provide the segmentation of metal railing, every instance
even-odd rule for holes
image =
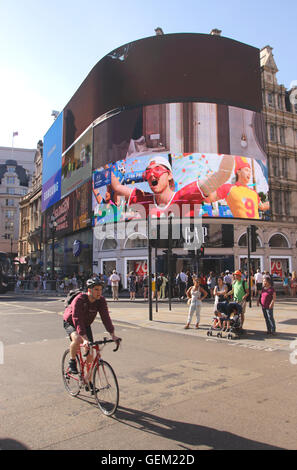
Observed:
[[[38,281],[34,280],[24,280],[9,282],[9,291],[13,291],[17,293],[26,292],[34,292],[38,293],[55,292],[63,294],[67,294],[70,290],[79,287],[78,285],[76,286],[70,284],[66,287],[62,287],[62,283],[61,280],[50,280],[50,279],[42,281]]]

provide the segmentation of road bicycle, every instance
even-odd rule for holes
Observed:
[[[99,408],[106,416],[111,416],[116,412],[119,401],[119,388],[116,375],[110,364],[101,358],[101,350],[99,346],[104,346],[108,343],[114,342],[114,340],[105,338],[101,341],[89,342],[89,351],[85,354],[82,353],[82,344],[76,358],[78,374],[74,374],[69,371],[70,349],[68,348],[64,353],[62,359],[62,374],[64,385],[68,393],[74,397],[78,396],[82,388],[88,391],[90,391],[95,398]],[[93,354],[93,362],[88,362],[86,358],[88,354]],[[116,346],[114,352],[118,350],[121,341],[120,337],[116,342]]]

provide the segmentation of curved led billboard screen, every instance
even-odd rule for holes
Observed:
[[[203,34],[186,34],[182,33],[149,37],[124,45],[109,53],[96,64],[64,109],[63,152],[98,118],[116,108],[129,108],[141,105],[175,102],[208,102],[232,105],[256,111],[261,111],[261,91],[259,49],[227,38]]]
[[[146,219],[150,209],[152,215],[164,215],[174,208],[182,217],[193,216],[250,219],[269,219],[268,178],[264,125],[260,112],[262,107],[259,50],[248,45],[223,37],[200,34],[171,34],[146,38],[124,45],[109,53],[97,63],[65,107],[45,139],[45,147],[42,209],[48,213],[67,197],[88,180],[92,180],[92,193],[93,225],[101,226],[106,223],[138,218]]]
[[[149,215],[160,217],[174,211],[176,217],[215,217],[249,219],[267,219],[269,215],[268,188],[268,173],[265,143],[264,125],[260,113],[231,106],[196,102],[194,103],[172,103],[140,107],[119,113],[94,127],[94,142],[93,199],[94,225],[130,220],[134,218],[144,219]]]

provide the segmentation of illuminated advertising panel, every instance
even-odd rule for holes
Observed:
[[[250,46],[228,38],[205,34],[181,33],[149,37],[123,45],[107,54],[93,68],[64,109],[63,152],[67,149],[97,118],[117,108],[134,108],[140,105],[149,105],[153,103],[174,103],[178,101],[191,102],[208,102],[232,105],[259,112],[261,108],[261,88],[259,54],[259,49]]]
[[[85,181],[91,177],[92,169],[92,127],[86,132],[85,132],[75,144],[64,154],[62,159],[61,192],[62,197],[68,194]]]
[[[62,111],[44,137],[43,154],[42,185],[42,211],[44,211],[55,203],[60,200],[61,194],[61,173],[62,151],[63,125],[63,113]]]
[[[71,194],[73,201],[73,232],[91,226],[92,220],[92,184],[91,179],[72,192]]]
[[[269,216],[267,160],[265,150],[264,126],[260,114],[245,109],[211,103],[193,103],[172,103],[138,108],[133,115],[129,112],[129,130],[120,124],[127,121],[126,111],[105,121],[94,128],[94,165],[110,160],[106,164],[93,170],[93,199],[94,225],[130,220],[134,218],[144,219],[149,215],[161,216],[173,210],[182,218],[192,216],[250,219],[267,219]]]
[[[70,234],[77,231],[92,226],[92,207],[91,188],[92,184],[90,179],[67,196],[47,210],[45,220],[44,231],[45,229],[45,239],[48,240],[51,236],[51,231],[49,227],[52,215],[57,223],[55,236],[59,238]]]

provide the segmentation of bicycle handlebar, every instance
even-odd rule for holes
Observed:
[[[105,339],[93,342],[90,343],[91,346],[98,345],[104,345],[111,342],[115,342],[116,344],[116,348],[112,350],[115,352],[119,349],[120,343],[122,340],[121,338],[117,338],[119,339],[115,341],[112,339],[103,338]]]
[[[97,341],[91,342],[89,342],[89,346],[102,345],[102,344],[104,345],[108,343],[115,342],[116,344],[116,348],[112,350],[115,352],[119,349],[120,344],[122,340],[121,338],[117,338],[119,339],[115,341],[112,339],[103,338],[105,339]],[[84,356],[85,357],[89,354],[89,350]]]

